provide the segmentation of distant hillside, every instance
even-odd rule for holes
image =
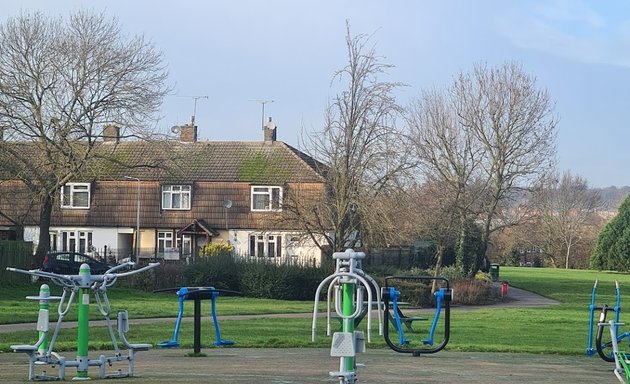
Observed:
[[[630,186],[625,186],[621,187],[611,186],[612,187],[600,188],[592,188],[595,190],[600,192],[602,199],[605,203],[608,209],[612,211],[616,211],[623,201],[630,193]]]

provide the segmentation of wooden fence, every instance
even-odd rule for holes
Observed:
[[[6,270],[7,267],[13,267],[23,269],[31,269],[36,267],[33,263],[33,243],[29,242],[11,241],[5,240],[0,242],[0,284],[5,285],[27,283],[31,278],[27,275],[11,272]]]

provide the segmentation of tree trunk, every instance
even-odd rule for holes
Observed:
[[[39,239],[37,248],[35,254],[35,261],[38,266],[42,264],[45,254],[49,251],[50,245],[50,236],[49,232],[53,203],[53,199],[47,195],[42,198],[40,213],[39,232]]]
[[[569,269],[569,260],[571,245],[569,244],[568,243],[565,258],[565,269]]]
[[[441,267],[444,251],[444,245],[440,244],[439,244],[436,249],[436,262],[434,272],[434,277],[439,277],[441,271]],[[438,286],[437,285],[437,280],[433,280],[432,289],[431,293],[434,294],[437,290]]]
[[[24,241],[24,227],[21,223],[20,225],[17,225],[13,228],[15,228],[16,241]]]

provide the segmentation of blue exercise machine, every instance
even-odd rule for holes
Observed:
[[[383,287],[381,296],[386,310],[386,315],[384,321],[384,337],[386,342],[390,348],[397,352],[404,353],[411,353],[414,357],[423,354],[435,353],[441,350],[447,345],[450,335],[450,302],[452,301],[453,293],[446,278],[423,276],[418,277],[410,276],[391,276],[385,278],[385,287]],[[434,294],[436,305],[432,323],[429,332],[428,337],[420,340],[421,345],[433,348],[420,347],[411,347],[411,339],[405,337],[403,325],[409,330],[413,330],[411,326],[412,322],[416,320],[426,320],[426,318],[420,317],[410,317],[404,316],[400,308],[400,300],[401,292],[390,285],[392,280],[398,281],[413,282],[421,283],[427,281],[440,281],[444,284]],[[434,338],[440,319],[442,311],[444,311],[444,322],[443,339],[437,346],[433,347],[434,343]],[[391,341],[389,330],[389,320],[393,321],[394,328],[398,334],[398,345]]]
[[[178,299],[179,309],[173,333],[172,339],[159,343],[158,346],[164,348],[172,348],[179,347],[179,333],[183,316],[184,308],[184,301],[189,300],[193,300],[194,304],[194,336],[193,349],[196,354],[200,353],[201,345],[200,339],[201,317],[201,300],[211,300],[211,311],[215,332],[215,346],[226,346],[235,345],[234,341],[222,339],[218,320],[216,312],[216,300],[220,293],[240,294],[240,292],[209,287],[182,287],[180,288],[171,288],[156,290],[153,292],[159,292],[176,291]]]

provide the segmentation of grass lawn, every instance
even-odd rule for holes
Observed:
[[[539,308],[500,308],[491,306],[478,310],[466,310],[456,309],[452,311],[451,336],[447,349],[453,351],[481,351],[542,353],[576,355],[584,354],[586,349],[588,321],[588,309],[594,279],[599,279],[597,304],[614,304],[614,280],[620,281],[622,293],[630,291],[630,275],[608,272],[529,268],[500,267],[500,279],[509,281],[510,285],[535,292],[547,297],[561,301],[563,304]],[[311,318],[265,319],[225,321],[220,322],[222,338],[236,341],[238,347],[329,347],[331,339],[325,335],[325,319],[321,316],[318,325],[318,343],[311,343]],[[122,289],[112,289],[109,295],[113,312],[119,309],[128,309],[131,318],[150,317],[174,317],[177,313],[177,302],[175,294],[154,294]],[[217,306],[219,315],[278,313],[312,312],[312,302],[294,302],[231,297],[220,297]],[[27,287],[0,288],[0,323],[35,322],[37,303],[23,299],[27,295],[36,295],[39,285],[33,284]],[[171,338],[174,321],[165,319],[163,323],[132,325],[128,338],[133,342],[147,342],[155,344]],[[0,334],[0,351],[9,351],[9,345],[33,342],[36,337],[35,331]],[[92,349],[106,349],[111,347],[105,328],[93,327],[91,331],[90,341]],[[57,345],[58,350],[75,350],[76,330],[61,330]],[[183,322],[180,334],[180,344],[185,348],[192,348],[192,322]],[[214,344],[214,335],[211,322],[202,324],[202,343],[205,348]],[[367,348],[386,348],[384,340],[373,331],[373,341]],[[428,325],[422,324],[420,333],[411,338],[425,337]],[[186,316],[192,316],[192,303],[186,303]],[[210,315],[209,303],[204,303],[203,312]],[[56,320],[55,308],[51,307],[51,321]],[[72,308],[68,318],[76,318],[76,309]],[[52,286],[52,294],[59,295],[60,289]],[[96,308],[90,311],[98,319]],[[436,341],[441,340],[441,336],[436,334]],[[390,336],[395,339],[395,333]]]

